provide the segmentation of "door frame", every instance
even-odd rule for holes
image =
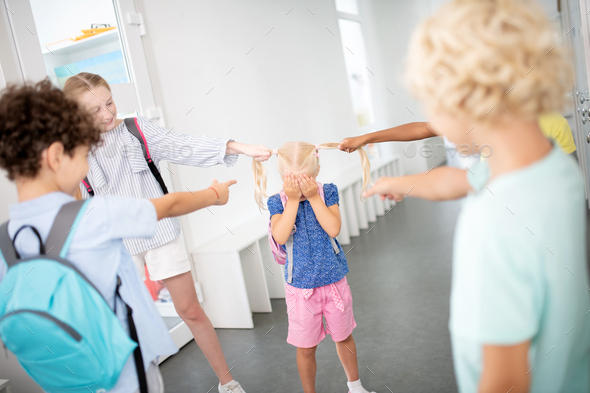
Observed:
[[[575,123],[574,137],[577,143],[577,151],[578,163],[584,177],[585,192],[589,210],[590,208],[590,174],[588,150],[588,145],[586,140],[587,134],[590,130],[590,118],[586,121],[588,128],[582,121],[581,114],[576,110],[584,105],[579,103],[577,93],[580,83],[575,72],[574,74],[574,83],[572,87],[573,115]],[[585,83],[590,91],[590,71],[588,67],[590,64],[590,33],[587,13],[589,10],[585,0],[565,0],[565,7],[562,6],[561,14],[562,24],[562,33],[572,49],[575,49],[571,37],[567,37],[567,33],[574,27],[577,21],[573,21],[569,11],[571,2],[578,3],[580,10],[580,21],[579,32],[582,43],[584,54],[586,80]],[[589,94],[587,91],[582,93]]]

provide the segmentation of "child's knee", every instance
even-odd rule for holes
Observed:
[[[336,344],[346,344],[351,342],[354,341],[352,334],[351,333],[348,337],[343,340],[339,341],[336,341]]]
[[[194,301],[196,302],[192,302],[182,305],[175,305],[176,310],[178,314],[181,319],[186,320],[190,320],[194,322],[204,321],[208,318],[204,311],[198,302],[199,301]]]
[[[308,357],[314,357],[316,352],[317,346],[313,346],[315,347],[307,348],[297,348],[297,353],[299,356]]]

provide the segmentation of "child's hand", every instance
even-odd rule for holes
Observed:
[[[244,153],[248,156],[252,157],[257,161],[259,161],[263,162],[268,160],[272,154],[271,153],[267,147],[263,145],[246,145],[246,147]]]
[[[363,195],[366,198],[376,194],[380,195],[381,200],[385,200],[385,198],[392,199],[398,202],[402,201],[407,193],[400,189],[397,183],[396,178],[388,177],[380,177],[370,189],[366,191]]]
[[[271,155],[271,153],[267,147],[263,145],[252,145],[240,143],[233,141],[227,143],[226,154],[243,154],[253,158],[257,161],[265,161],[269,159]]]
[[[364,140],[364,136],[360,136],[356,137],[346,138],[341,141],[338,147],[341,151],[349,152],[349,153],[353,152],[357,149],[366,145],[366,141]]]
[[[289,199],[294,199],[299,200],[302,194],[299,183],[295,175],[290,173],[286,173],[284,177],[283,189],[285,193]]]
[[[214,179],[210,187],[215,189],[219,195],[219,200],[218,205],[223,205],[227,203],[229,198],[229,187],[237,182],[236,180],[232,180],[222,183],[217,183],[219,182],[215,179]]]
[[[317,182],[312,178],[302,173],[299,177],[299,183],[302,194],[308,199],[318,194],[318,189]]]

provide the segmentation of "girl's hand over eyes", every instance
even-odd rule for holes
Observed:
[[[285,193],[289,199],[294,199],[299,200],[302,194],[299,183],[297,179],[294,175],[290,173],[286,173],[284,177],[283,189]]]
[[[317,182],[312,178],[302,173],[299,177],[299,183],[301,191],[304,196],[309,199],[318,194],[318,189]]]

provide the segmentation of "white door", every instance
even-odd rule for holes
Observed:
[[[133,0],[56,0],[52,1],[40,0],[4,0],[7,17],[10,24],[23,77],[26,81],[38,81],[48,76],[56,86],[62,87],[67,77],[82,71],[87,71],[101,74],[112,87],[122,113],[137,112],[164,126],[160,111],[156,107],[141,38],[144,31],[141,15],[136,14]],[[85,30],[89,30],[93,25],[98,28],[105,27],[110,30],[82,39]]]
[[[585,179],[587,199],[590,195],[590,100],[588,63],[590,65],[590,34],[589,25],[590,0],[567,0],[562,11],[563,21],[563,32],[572,49],[574,61],[575,78],[573,91],[575,124],[573,128],[579,163]]]

